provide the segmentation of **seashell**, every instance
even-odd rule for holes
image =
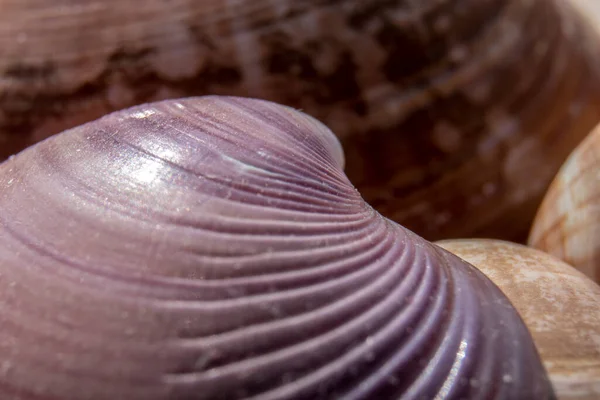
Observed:
[[[565,158],[600,119],[600,51],[597,37],[567,1],[549,0],[391,0],[316,0],[146,1],[144,8],[119,0],[74,1],[0,0],[0,154],[4,157],[50,135],[121,108],[162,99],[210,94],[233,95],[266,99],[298,108],[322,121],[338,135],[347,155],[346,174],[371,205],[388,217],[431,240],[453,237],[489,236],[525,241],[540,200]]]
[[[592,28],[600,32],[600,5],[597,1],[587,0],[569,0],[574,7],[574,9],[581,13],[584,19],[587,19],[589,24],[591,24]]]
[[[552,388],[528,330],[514,308],[497,287],[475,268],[373,211],[342,172],[344,157],[337,138],[316,119],[287,107],[264,101],[229,97],[204,97],[157,102],[114,113],[45,140],[0,165],[0,398],[55,399],[335,399],[479,399],[554,398]]]
[[[542,250],[564,260],[577,268],[589,277],[600,284],[600,124],[577,148],[570,156],[551,185],[536,216],[529,238],[529,245]]]
[[[435,242],[440,246],[448,250],[477,267],[503,291],[519,312],[531,332],[559,399],[596,399],[600,397],[600,315],[597,311],[600,307],[600,287],[577,270],[554,257],[538,250],[516,244],[495,240],[471,239]]]

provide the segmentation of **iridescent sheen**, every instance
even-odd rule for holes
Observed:
[[[0,165],[0,398],[93,400],[232,399],[543,399],[555,396],[530,335],[514,308],[496,286],[472,266],[376,213],[362,198],[343,173],[343,153],[335,136],[317,120],[293,109],[264,101],[229,97],[203,97],[153,103],[118,112],[57,135],[25,151]]]

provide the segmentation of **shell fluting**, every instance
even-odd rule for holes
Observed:
[[[535,219],[528,239],[530,245],[554,255],[572,265],[600,284],[600,125],[588,135],[588,136],[575,150],[565,163],[552,183],[539,209]]]
[[[440,241],[435,243],[477,267],[503,291],[521,315],[532,335],[559,399],[564,400],[592,400],[600,397],[600,312],[600,287],[582,273],[559,259],[536,249],[498,240],[465,239]]]
[[[533,217],[547,187],[568,154],[600,119],[600,54],[598,34],[594,36],[567,0],[302,0],[170,0],[148,0],[144,8],[121,0],[56,0],[0,0],[0,159],[50,135],[121,108],[163,99],[211,94],[249,96],[273,101],[300,109],[324,122],[338,135],[347,153],[347,176],[376,210],[428,239],[481,236],[525,241]]]
[[[469,398],[478,399],[553,398],[551,386],[526,326],[501,291],[472,266],[373,211],[342,173],[343,154],[335,136],[315,119],[293,109],[260,100],[225,97],[203,97],[155,103],[118,112],[50,138],[0,165],[0,398],[80,400],[85,399],[316,399]]]

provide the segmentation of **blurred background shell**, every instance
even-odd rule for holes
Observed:
[[[120,0],[0,0],[0,159],[50,135],[121,108],[160,99],[203,94],[226,94],[263,98],[299,108],[325,122],[340,138],[347,156],[346,173],[371,205],[387,216],[431,240],[450,237],[491,236],[524,241],[544,191],[566,157],[600,118],[600,51],[596,34],[566,0],[333,0],[264,0],[146,1],[143,6]]]
[[[554,257],[535,249],[503,241],[478,239],[464,239],[443,241],[435,243],[467,261],[479,269],[503,291],[517,309],[531,332],[559,399],[598,399],[600,395],[600,312],[600,287],[580,272]]]
[[[588,24],[592,24],[592,28],[600,32],[600,2],[593,0],[559,0],[564,2],[568,2],[572,4],[576,10],[578,10],[585,20],[587,18]]]
[[[536,216],[529,239],[529,244],[564,260],[577,268],[596,282],[600,283],[600,126],[598,126],[577,148],[570,156],[551,185]]]

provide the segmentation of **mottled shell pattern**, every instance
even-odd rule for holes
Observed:
[[[143,7],[123,0],[0,0],[0,159],[52,134],[121,108],[167,98],[209,94],[238,95],[266,99],[298,108],[326,123],[339,136],[347,156],[346,173],[365,199],[384,215],[431,240],[451,237],[488,236],[525,240],[534,215],[545,190],[568,154],[600,119],[600,51],[597,38],[567,0],[232,0],[146,0]]]
[[[579,271],[556,258],[538,250],[504,241],[477,239],[444,240],[436,243],[477,267],[501,289],[521,315],[532,335],[559,399],[564,400],[594,400],[600,398],[600,311],[600,287]]]
[[[529,238],[529,244],[562,259],[576,267],[592,279],[600,284],[600,126],[598,126],[577,148],[570,156],[552,183],[536,216]]]
[[[554,399],[552,389],[528,330],[512,305],[494,284],[472,266],[376,213],[362,198],[342,172],[343,156],[337,138],[320,122],[293,109],[259,100],[207,97],[155,103],[114,113],[41,142],[0,165],[0,398],[80,400],[230,399],[439,399]]]

